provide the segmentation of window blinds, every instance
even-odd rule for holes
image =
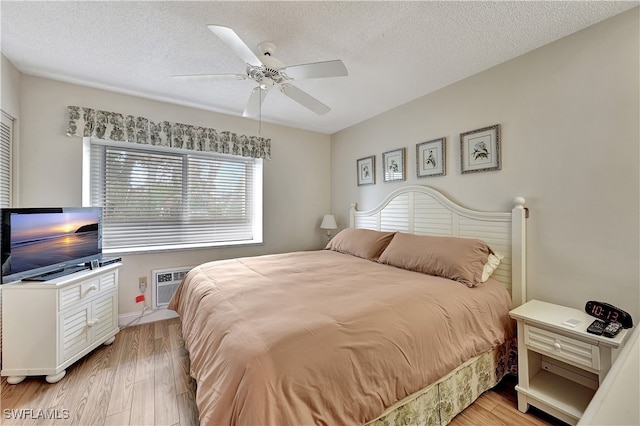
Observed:
[[[254,196],[255,162],[260,160],[192,152],[132,148],[102,143],[95,143],[92,139],[90,165],[91,205],[103,207],[103,248],[108,249],[146,248],[172,246],[186,247],[228,242],[251,242],[255,239],[254,230]]]
[[[3,112],[1,113],[0,130],[0,207],[10,207],[11,203],[11,178],[12,170],[11,166],[12,148],[13,119]]]

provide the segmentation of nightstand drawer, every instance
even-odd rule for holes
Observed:
[[[600,359],[598,346],[593,345],[545,330],[528,325],[525,325],[525,344],[533,349],[545,352],[551,355],[557,359],[566,361],[570,363],[592,368],[596,370],[600,368]]]

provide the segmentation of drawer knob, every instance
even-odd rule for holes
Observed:
[[[94,284],[95,285],[91,285],[88,289],[88,291],[97,290],[97,286]]]
[[[554,344],[554,348],[557,350],[560,350],[562,347],[560,343],[559,342],[555,342]]]
[[[92,327],[93,326],[99,322],[99,319],[97,318],[87,322],[88,327]]]

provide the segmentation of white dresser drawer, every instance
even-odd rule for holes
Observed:
[[[529,325],[525,325],[525,344],[535,350],[545,352],[551,355],[556,359],[563,360],[571,364],[589,367],[598,370],[600,367],[600,359],[598,346],[577,340]]]
[[[117,283],[117,270],[113,272],[68,286],[60,291],[59,308],[61,311],[69,307],[76,307],[78,303],[87,302],[93,299],[116,289]]]
[[[76,306],[80,303],[87,301],[99,294],[100,290],[100,280],[97,276],[96,278],[71,285],[65,288],[60,291],[59,305],[59,309],[62,310],[69,307]]]
[[[113,271],[113,272],[100,277],[100,290],[103,294],[107,292],[116,288],[117,286],[117,271]]]

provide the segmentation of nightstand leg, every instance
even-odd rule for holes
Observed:
[[[529,353],[527,349],[524,336],[525,336],[524,321],[518,321],[517,326],[518,361],[518,385],[516,385],[515,389],[517,393],[518,403],[518,410],[523,413],[527,412],[529,408],[526,395],[520,391],[520,387],[525,390],[529,388],[529,375],[530,371],[529,360]]]
[[[527,402],[526,396],[522,395],[518,395],[518,410],[523,413],[526,413],[530,407],[530,406]]]
[[[518,410],[523,413],[527,412],[530,406],[530,405],[527,401],[527,396],[519,390],[519,385],[516,385],[515,389],[517,393]]]

